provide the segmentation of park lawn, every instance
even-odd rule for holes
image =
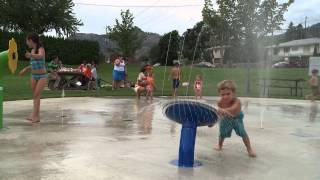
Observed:
[[[206,96],[217,96],[216,86],[219,81],[226,79],[236,80],[237,86],[237,92],[238,96],[255,97],[260,97],[261,89],[259,85],[259,79],[263,77],[280,78],[299,78],[308,79],[307,69],[270,69],[270,71],[259,69],[252,69],[250,72],[250,93],[246,94],[247,69],[240,68],[224,69],[218,69],[191,67],[183,67],[183,73],[182,82],[186,82],[191,78],[189,90],[186,86],[179,89],[179,95],[184,95],[193,96],[193,90],[192,86],[194,81],[194,77],[198,74],[202,75],[204,80],[203,95]],[[32,93],[30,87],[30,74],[23,77],[19,77],[17,73],[13,75],[8,72],[8,70],[4,70],[4,100],[8,101],[13,100],[32,99]],[[65,91],[65,97],[96,97],[119,96],[135,96],[134,90],[125,88],[112,91],[110,86],[96,91]],[[157,88],[155,92],[155,96],[170,96],[172,83],[168,76],[170,71],[170,67],[155,67],[154,72]],[[112,82],[112,65],[103,64],[98,66],[98,71],[99,77],[108,82]],[[299,97],[290,97],[289,89],[271,89],[270,94],[271,97],[282,98],[301,98]],[[128,65],[128,79],[133,82],[135,82],[141,66],[135,65]],[[61,97],[62,93],[61,91],[56,91],[44,90],[42,96],[44,98],[48,98]],[[305,95],[311,92],[310,91],[305,82],[303,94]],[[26,62],[19,62],[19,66],[17,72],[27,64]]]

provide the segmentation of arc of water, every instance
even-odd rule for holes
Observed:
[[[166,57],[165,70],[163,76],[162,91],[162,96],[164,96],[164,86],[166,77],[167,69],[168,58],[169,52],[171,45],[172,31],[170,32],[169,43],[168,44]]]
[[[190,83],[193,69],[195,58],[198,46],[200,39],[204,26],[203,24],[197,38],[195,48],[193,53],[193,57],[192,62],[190,68],[190,70],[188,80],[189,86],[187,86],[186,92],[185,96],[188,96]]]

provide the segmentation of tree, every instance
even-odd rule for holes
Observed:
[[[288,2],[281,4],[278,3],[277,0],[264,0],[261,4],[259,8],[259,15],[258,19],[259,23],[260,36],[265,36],[269,34],[273,35],[274,31],[282,29],[281,28],[282,23],[283,25],[284,19],[284,14],[288,9],[288,7],[295,1],[293,0],[288,0]]]
[[[188,29],[184,34],[184,41],[183,53],[184,57],[188,58],[189,61],[192,61],[194,57],[195,59],[195,60],[200,58],[201,54],[203,54],[206,48],[208,48],[210,45],[210,35],[209,29],[208,29],[203,21],[200,22],[198,22],[192,29]]]
[[[133,57],[135,54],[136,50],[140,48],[142,44],[143,37],[143,33],[142,32],[138,27],[134,26],[134,21],[133,23],[134,18],[133,14],[128,10],[124,11],[121,10],[121,21],[120,23],[118,19],[115,19],[116,23],[113,27],[109,26],[107,26],[107,37],[116,42],[117,42],[118,45],[122,54],[127,57]]]
[[[226,31],[226,29],[229,29],[227,22],[219,15],[218,15],[217,11],[214,10],[213,5],[211,0],[205,0],[205,4],[203,9],[202,11],[203,21],[208,27],[207,31],[206,31],[208,36],[206,38],[208,42],[211,46],[223,45],[228,44],[228,39],[225,39],[228,37]]]
[[[285,34],[285,41],[291,41],[295,39],[296,37],[295,32],[296,34],[296,28],[293,23],[294,22],[290,22],[290,23],[287,30]]]
[[[78,26],[83,25],[81,21],[75,17],[72,11],[74,4],[72,0],[57,0],[53,1],[49,0],[0,0],[0,7],[1,15],[0,26],[3,30],[23,32],[35,32],[39,34],[53,30],[60,36],[64,35],[68,36],[78,31]]]
[[[305,31],[303,25],[302,24],[298,24],[297,28],[296,26],[296,31],[297,35],[296,39],[304,39],[306,35],[305,36]]]
[[[157,44],[153,46],[150,50],[149,55],[150,60],[151,58],[152,63],[155,63],[159,61],[160,53],[160,49],[159,44]]]
[[[174,60],[178,60],[179,45],[180,41],[180,37],[178,31],[174,30],[174,31],[167,33],[161,37],[160,41],[159,42],[159,51],[160,49],[159,56],[159,62],[162,64],[160,65],[165,65],[172,66]]]

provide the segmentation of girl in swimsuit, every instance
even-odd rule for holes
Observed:
[[[202,91],[203,81],[201,75],[197,75],[196,78],[195,82],[194,83],[194,91],[196,99],[196,100],[201,99],[202,99]]]
[[[25,57],[30,60],[30,65],[26,67],[19,73],[21,77],[27,73],[27,72],[31,71],[31,86],[33,93],[33,110],[31,114],[27,119],[28,120],[33,123],[37,123],[40,122],[40,102],[41,94],[46,84],[47,79],[48,75],[45,66],[45,50],[41,43],[38,35],[34,33],[27,35],[26,42],[27,46],[32,49],[31,52],[26,51]]]

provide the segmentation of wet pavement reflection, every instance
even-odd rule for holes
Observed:
[[[90,98],[66,98],[62,99],[44,99],[41,111],[42,120],[40,124],[32,125],[23,119],[31,112],[31,101],[6,102],[4,107],[5,129],[0,131],[0,179],[135,179],[207,179],[211,177],[215,179],[253,179],[309,179],[313,180],[320,179],[319,167],[320,129],[319,102],[287,100],[241,98],[245,115],[245,125],[259,157],[255,159],[248,158],[240,138],[233,134],[231,139],[226,140],[224,152],[217,152],[212,149],[218,138],[218,127],[209,128],[205,127],[198,128],[196,150],[196,158],[202,162],[203,166],[193,169],[180,169],[171,165],[170,161],[177,158],[181,126],[164,117],[162,107],[170,100],[165,98],[156,98],[153,102],[139,101],[134,99]],[[206,97],[202,102],[214,106],[218,99]]]

